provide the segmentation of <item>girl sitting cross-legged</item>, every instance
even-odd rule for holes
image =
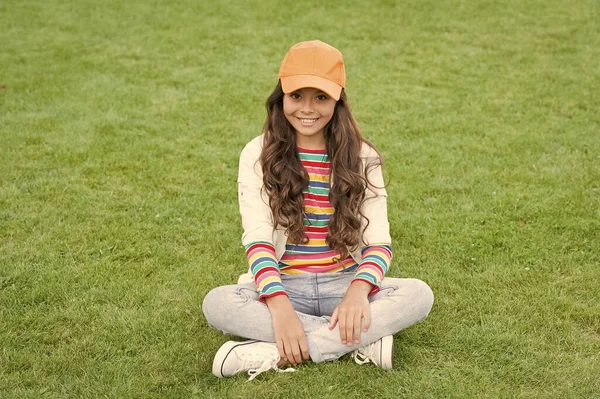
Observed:
[[[420,280],[385,277],[392,258],[392,254],[381,156],[372,144],[363,138],[351,113],[344,90],[346,78],[342,54],[331,46],[319,41],[300,42],[290,48],[281,65],[277,85],[267,101],[267,115],[262,134],[248,143],[241,153],[239,166],[238,195],[244,233],[242,239],[249,262],[249,273],[235,285],[217,287],[209,292],[203,301],[203,311],[209,325],[223,332],[251,339],[243,342],[228,341],[217,351],[213,364],[213,373],[218,377],[227,377],[243,371],[250,372],[251,379],[263,371],[301,363],[331,361],[349,352],[359,364],[370,362],[385,369],[392,368],[393,335],[427,317],[433,303],[433,294],[428,285]]]

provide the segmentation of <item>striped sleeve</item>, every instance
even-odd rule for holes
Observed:
[[[278,264],[275,253],[275,249],[271,243],[257,241],[249,243],[246,247],[246,252],[251,271],[254,277],[260,301],[264,303],[266,298],[278,295],[287,295],[282,284]]]
[[[361,280],[369,283],[374,286],[370,294],[379,293],[381,282],[389,267],[392,257],[392,250],[390,244],[374,244],[364,248],[362,252],[362,258],[355,275],[353,281]]]

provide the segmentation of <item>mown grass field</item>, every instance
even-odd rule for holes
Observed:
[[[0,3],[0,398],[600,398],[600,7],[597,1],[376,1],[372,2],[174,1],[7,0]],[[428,320],[396,335],[395,368],[390,373],[345,359],[329,364],[307,364],[290,374],[265,373],[250,384],[243,375],[220,381],[211,375],[212,356],[228,338],[208,327],[200,309],[203,297],[214,286],[232,283],[246,268],[236,196],[237,158],[244,144],[260,133],[265,114],[263,103],[275,84],[280,60],[292,43],[314,39],[326,41],[344,52],[348,77],[347,94],[363,132],[385,156],[394,255],[390,276],[423,278],[433,288],[437,301]]]

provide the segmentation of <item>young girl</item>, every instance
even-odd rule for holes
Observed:
[[[215,288],[208,293],[203,303],[203,311],[209,324],[222,332],[252,339],[244,342],[228,341],[217,351],[213,364],[213,375],[224,378],[246,370],[252,379],[261,372],[290,364],[296,365],[308,360],[315,362],[331,361],[349,352],[358,364],[370,362],[385,369],[392,368],[393,335],[425,318],[433,305],[433,294],[428,285],[419,280],[384,277],[392,257],[381,157],[372,144],[362,137],[348,105],[344,89],[346,78],[342,53],[321,41],[300,42],[289,49],[280,67],[278,84],[267,101],[267,117],[262,134],[246,145],[240,156],[238,184],[240,209],[244,231],[242,239],[249,261],[249,273],[241,277],[237,284]]]

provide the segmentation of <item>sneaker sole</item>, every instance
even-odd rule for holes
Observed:
[[[394,343],[393,336],[389,335],[381,338],[380,352],[381,368],[388,370],[392,369],[393,364],[394,348]]]
[[[213,361],[212,370],[213,375],[219,378],[229,377],[229,375],[225,375],[222,369],[226,359],[233,349],[237,348],[236,347],[245,345],[252,344],[259,341],[243,341],[245,342],[228,341],[220,347],[215,356]]]

